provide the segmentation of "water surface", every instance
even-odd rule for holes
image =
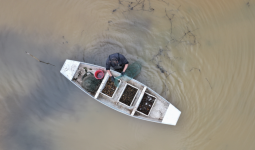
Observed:
[[[254,139],[255,135],[255,101],[254,74],[255,58],[255,43],[255,0],[216,0],[212,1],[208,0],[177,1],[173,0],[118,0],[59,1],[28,0],[18,1],[11,0],[5,1],[1,0],[0,11],[0,137],[0,150],[67,150],[74,149],[78,150],[91,149],[119,150],[142,149],[152,150],[157,149],[200,150],[237,150],[244,149],[251,150],[255,149]],[[137,79],[157,92],[183,112],[176,126],[170,126],[152,123],[135,119],[119,113],[95,101],[80,90],[59,73],[66,58],[104,66],[108,55],[116,52],[122,53],[131,63],[137,61],[142,62],[143,68]]]

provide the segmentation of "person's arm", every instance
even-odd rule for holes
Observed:
[[[125,64],[125,66],[123,70],[124,73],[128,67],[129,64]]]
[[[112,75],[110,71],[111,70],[107,70],[107,71],[111,78]]]
[[[122,64],[125,64],[124,68],[122,72],[125,72],[128,67],[129,62],[127,60],[123,55],[119,54],[120,58],[120,62],[121,60]],[[122,75],[123,75],[123,74],[122,73]]]
[[[111,70],[107,70],[108,74],[109,73],[111,81],[114,82],[115,82],[115,80],[114,75],[113,77],[110,71]]]
[[[107,58],[106,63],[106,70],[110,76],[111,78],[112,75],[110,71],[110,67],[109,58]]]

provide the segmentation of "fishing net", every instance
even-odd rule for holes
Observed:
[[[117,80],[123,80],[127,82],[138,75],[140,73],[141,69],[141,63],[137,61],[135,62],[128,66],[128,67],[125,72],[124,76],[120,75],[122,76],[115,77],[115,81],[114,83],[117,88],[119,85],[119,81]]]
[[[96,92],[100,85],[101,81],[101,80],[96,79],[92,73],[91,72],[87,72],[85,68],[86,73],[84,75],[82,80],[82,84],[81,84],[83,88],[89,92],[94,93]]]

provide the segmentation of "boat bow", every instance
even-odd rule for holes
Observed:
[[[80,62],[76,61],[70,60],[67,59],[64,64],[61,70],[60,71],[63,75],[71,81],[75,73],[79,66]]]
[[[170,103],[166,113],[165,114],[165,115],[162,121],[163,124],[176,125],[181,113],[181,111],[180,111],[175,107],[171,104]]]

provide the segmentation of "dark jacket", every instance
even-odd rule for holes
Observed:
[[[106,61],[106,70],[110,70],[110,66],[111,67],[115,68],[117,66],[113,64],[112,65],[111,60],[112,58],[116,58],[118,61],[118,65],[124,67],[126,63],[127,65],[129,63],[125,57],[121,54],[117,53],[115,53],[110,55],[109,56]]]

